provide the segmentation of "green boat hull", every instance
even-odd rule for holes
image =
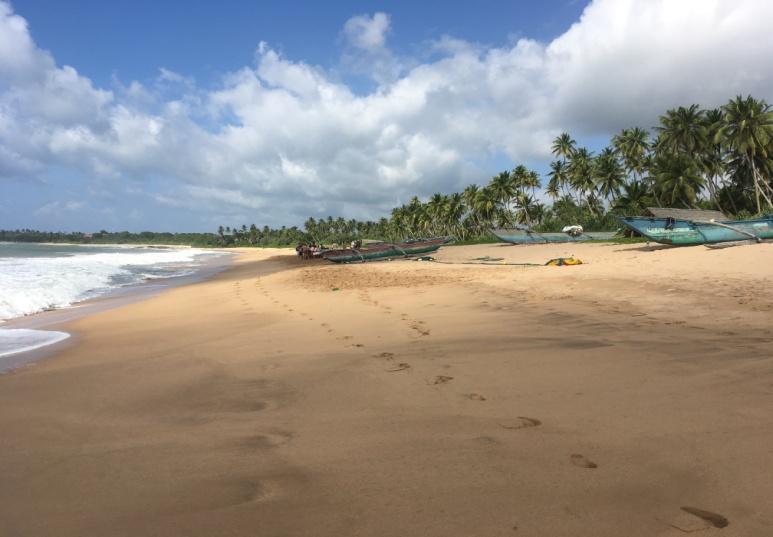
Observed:
[[[322,255],[324,258],[332,262],[339,263],[353,263],[386,259],[391,258],[414,256],[434,252],[449,241],[446,239],[433,239],[429,240],[422,240],[410,243],[392,244],[388,244],[381,247],[377,247],[368,249],[356,250],[351,249],[334,251]]]

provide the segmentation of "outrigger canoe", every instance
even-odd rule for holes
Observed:
[[[608,240],[613,238],[618,232],[583,232],[576,235],[565,233],[541,233],[518,229],[496,229],[491,231],[496,237],[505,242],[515,244],[533,244],[556,243],[578,242],[600,240]]]
[[[433,252],[452,240],[449,238],[433,238],[429,239],[420,239],[398,243],[379,243],[370,245],[366,248],[358,249],[347,249],[329,250],[322,253],[323,258],[336,263],[346,263],[361,262],[419,255]]]
[[[686,246],[738,241],[773,239],[773,217],[768,216],[756,219],[732,221],[696,220],[673,218],[635,217],[619,217],[618,220],[624,225],[651,240],[658,243],[681,246]]]

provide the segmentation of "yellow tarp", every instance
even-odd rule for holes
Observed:
[[[555,266],[574,265],[578,265],[583,264],[581,260],[573,257],[569,257],[567,258],[558,258],[552,259],[545,263],[546,266]]]

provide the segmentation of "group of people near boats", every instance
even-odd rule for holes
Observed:
[[[323,252],[329,249],[320,244],[319,245],[313,240],[310,244],[300,243],[295,247],[296,255],[304,259],[310,259],[321,256]],[[352,240],[349,247],[353,250],[357,250],[362,248],[362,240]]]
[[[319,245],[313,241],[308,244],[302,243],[298,244],[295,249],[296,251],[296,255],[304,259],[311,259],[315,257],[319,257],[325,249],[322,245]]]

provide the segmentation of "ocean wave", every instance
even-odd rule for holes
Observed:
[[[67,332],[39,330],[23,329],[4,329],[0,328],[0,357],[11,355],[36,349],[61,341],[69,337]],[[2,370],[2,362],[0,362],[0,370]]]
[[[50,309],[66,307],[80,301],[102,295],[113,289],[150,279],[165,278],[189,274],[207,252],[197,249],[141,250],[136,248],[118,252],[78,253],[64,257],[10,257],[0,258],[0,321],[27,315]]]

